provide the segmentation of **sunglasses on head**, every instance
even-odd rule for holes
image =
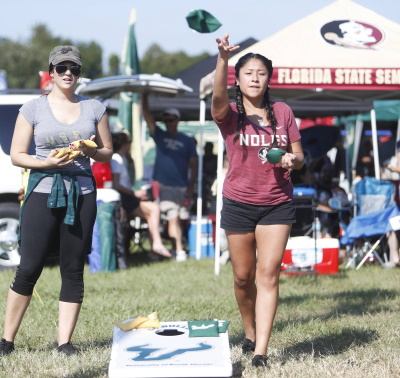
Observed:
[[[81,72],[81,68],[79,66],[73,65],[75,66],[61,65],[57,65],[56,64],[55,69],[58,74],[62,74],[66,72],[68,70],[75,76],[79,76]]]

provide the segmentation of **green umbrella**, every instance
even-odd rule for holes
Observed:
[[[210,33],[216,31],[222,24],[212,15],[208,12],[204,10],[192,10],[186,17],[186,19],[190,28],[195,30],[201,33]]]

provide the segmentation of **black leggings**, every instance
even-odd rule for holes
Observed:
[[[72,226],[64,224],[63,221],[67,208],[47,208],[48,194],[32,192],[24,206],[21,224],[21,261],[10,289],[19,294],[27,296],[32,295],[34,287],[42,272],[46,258],[55,251],[59,251],[59,260],[62,282],[59,301],[75,303],[81,303],[83,299],[84,288],[83,275],[86,254],[90,252],[93,228],[96,216],[96,192],[84,195],[80,195],[75,224]]]

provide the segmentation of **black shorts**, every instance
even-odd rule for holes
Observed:
[[[292,201],[285,202],[277,205],[264,206],[260,205],[247,204],[223,197],[223,206],[221,212],[221,229],[243,232],[254,232],[257,225],[291,224],[296,222],[296,209]]]
[[[139,207],[140,203],[140,200],[136,197],[132,195],[129,195],[124,193],[120,193],[121,203],[122,208],[128,213],[130,213],[138,207]]]

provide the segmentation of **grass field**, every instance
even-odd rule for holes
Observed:
[[[45,305],[33,298],[16,339],[16,351],[11,355],[0,359],[0,377],[106,377],[110,358],[113,326],[113,322],[126,319],[135,314],[146,315],[156,310],[161,321],[201,320],[218,318],[231,321],[229,331],[234,377],[366,377],[383,378],[400,376],[400,269],[387,270],[378,265],[365,265],[359,270],[342,270],[337,276],[320,276],[316,279],[312,276],[292,277],[282,276],[280,282],[280,300],[269,351],[272,369],[267,372],[251,368],[251,356],[242,356],[240,347],[243,336],[240,318],[232,290],[232,276],[230,263],[223,265],[219,276],[214,275],[213,261],[207,258],[199,261],[191,259],[182,263],[171,261],[149,264],[141,254],[133,254],[129,269],[112,273],[85,274],[85,298],[77,328],[72,341],[80,349],[80,353],[69,358],[59,355],[56,350],[59,278],[58,266],[46,267],[36,287]],[[0,275],[0,323],[2,328],[7,290],[15,272],[3,271]]]

